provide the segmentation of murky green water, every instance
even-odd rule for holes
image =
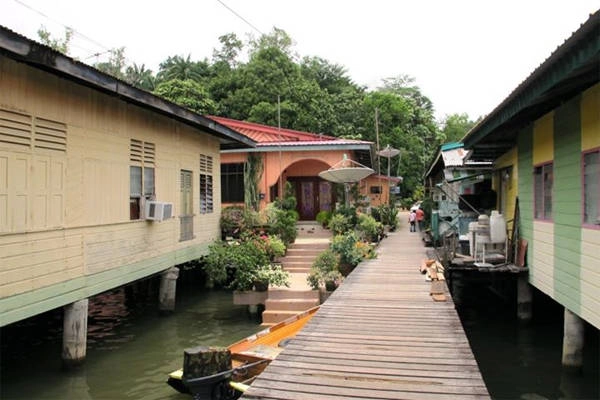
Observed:
[[[0,399],[95,399],[155,399],[190,400],[190,396],[177,393],[165,383],[167,373],[181,367],[184,348],[202,344],[227,345],[261,329],[259,322],[248,315],[244,306],[233,306],[231,293],[201,289],[202,284],[178,286],[177,312],[171,316],[162,317],[157,314],[157,280],[150,287],[139,286],[135,292],[120,289],[91,299],[90,308],[87,361],[78,371],[66,372],[61,370],[62,314],[60,310],[1,329]],[[582,375],[572,376],[563,374],[560,364],[562,333],[562,310],[555,303],[534,309],[534,322],[528,326],[520,326],[516,320],[513,305],[504,304],[483,288],[471,292],[460,309],[460,315],[486,384],[494,399],[540,400],[545,399],[596,399],[600,397],[598,330],[587,329],[585,367]]]
[[[66,372],[61,370],[61,312],[52,312],[38,318],[2,329],[2,346],[0,399],[174,399],[190,400],[190,396],[177,393],[165,383],[168,373],[181,367],[183,358],[183,349],[203,344],[214,345],[227,345],[261,329],[257,320],[249,316],[244,306],[233,306],[231,293],[204,289],[178,288],[177,310],[175,314],[167,317],[157,315],[156,285],[147,292],[126,295],[123,289],[99,296],[90,301],[90,309],[87,359],[85,365],[76,371]]]
[[[600,398],[600,355],[598,330],[586,324],[583,370],[579,374],[566,373],[561,366],[563,323],[562,318],[563,308],[540,292],[535,291],[533,313],[533,318],[530,324],[520,324],[516,317],[516,305],[513,301],[506,303],[482,285],[478,288],[472,287],[465,291],[462,306],[458,308],[459,314],[488,390],[494,399],[544,400],[549,399],[575,399],[596,400]],[[510,299],[514,300],[515,293]]]

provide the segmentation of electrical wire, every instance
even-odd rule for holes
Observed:
[[[219,0],[215,0],[219,3],[244,22],[254,30],[260,34],[260,35],[264,35],[263,32],[262,32],[246,19],[226,4],[223,1]]]

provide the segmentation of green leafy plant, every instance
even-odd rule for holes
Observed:
[[[323,227],[327,227],[332,216],[332,214],[330,211],[322,210],[317,213],[316,217],[316,221],[322,225]]]
[[[242,291],[254,290],[259,291],[266,291],[269,286],[285,286],[289,287],[290,283],[290,276],[288,272],[283,270],[279,265],[266,264],[248,268],[238,268],[234,276],[234,279],[230,285],[231,289]]]
[[[357,234],[353,231],[334,236],[331,246],[332,250],[340,255],[340,263],[345,264],[351,267],[354,267],[360,263],[364,258],[363,253],[357,245],[360,241]]]
[[[334,235],[338,235],[348,231],[353,228],[350,218],[345,216],[342,214],[334,213],[329,222],[329,228],[333,233]]]
[[[285,245],[289,247],[289,244],[294,242],[297,236],[296,223],[298,219],[297,214],[294,210],[286,210],[276,207],[273,203],[267,207],[266,214],[270,233],[279,236]]]
[[[365,214],[360,214],[358,217],[358,223],[356,228],[361,239],[370,242],[378,242],[383,235],[383,225],[381,222],[377,222],[372,216]]]
[[[249,210],[241,206],[230,206],[223,209],[221,214],[220,221],[221,230],[224,237],[238,238],[245,232],[260,224],[259,214],[251,210]]]
[[[384,225],[389,226],[392,231],[396,229],[398,225],[398,209],[394,206],[382,205],[377,208],[378,212],[380,216],[380,222]]]
[[[335,282],[338,286],[342,276],[339,271],[339,255],[330,249],[327,249],[318,255],[311,267],[311,271],[306,280],[313,289],[318,289],[328,283],[331,287],[332,282]]]

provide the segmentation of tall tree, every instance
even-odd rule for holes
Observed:
[[[145,90],[150,91],[154,90],[156,81],[154,76],[152,70],[146,69],[144,63],[140,66],[134,63],[133,65],[126,68],[125,77],[126,82],[134,86]]]
[[[442,123],[442,130],[443,138],[444,142],[457,142],[461,140],[469,130],[475,126],[476,122],[469,119],[468,114],[464,113],[459,114],[455,113],[446,116]]]
[[[201,83],[209,74],[209,65],[207,61],[191,61],[191,55],[188,54],[187,58],[177,55],[170,57],[159,65],[159,71],[157,75],[158,82],[163,82],[176,79],[179,80],[193,80]]]
[[[209,96],[207,91],[200,83],[190,79],[184,80],[174,79],[158,84],[154,93],[175,103],[201,114],[217,114],[218,106]]]

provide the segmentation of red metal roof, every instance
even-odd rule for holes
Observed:
[[[244,135],[257,142],[259,147],[265,146],[286,145],[290,146],[311,145],[330,145],[353,144],[369,144],[372,142],[339,138],[331,136],[275,127],[256,123],[241,121],[222,117],[212,116],[208,117]]]

